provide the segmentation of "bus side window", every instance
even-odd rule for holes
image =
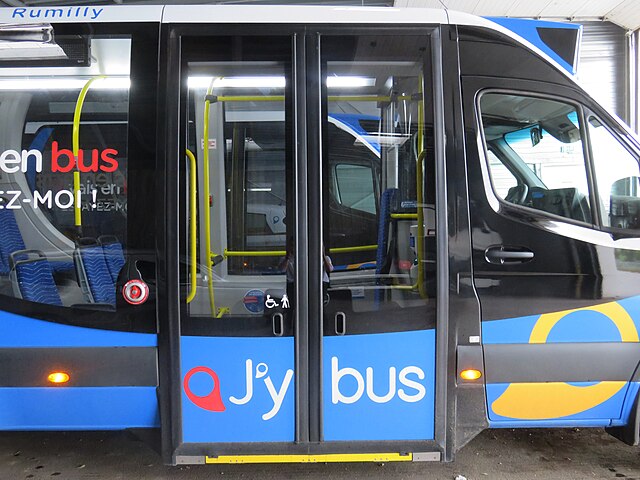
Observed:
[[[489,157],[489,170],[493,187],[497,196],[508,203],[526,206],[546,213],[583,223],[592,223],[592,208],[589,201],[589,190],[582,138],[576,108],[570,104],[533,96],[496,93],[485,93],[479,101],[487,150],[492,152],[498,159],[498,163]],[[505,170],[518,179],[514,186],[504,182]]]
[[[487,150],[487,157],[488,161],[494,188],[498,196],[514,203],[518,203],[517,199],[513,198],[514,194],[521,184],[518,180],[497,156],[491,150]]]
[[[377,211],[373,174],[372,168],[364,165],[357,165],[342,163],[335,166],[334,172],[336,185],[336,201],[345,207],[370,213],[375,215]]]
[[[636,230],[640,229],[640,173],[638,157],[629,152],[613,134],[595,117],[591,116],[587,121],[594,167],[602,220],[602,225],[606,227]]]
[[[75,324],[86,322],[91,326],[108,320],[112,328],[125,330],[155,328],[155,319],[145,315],[145,326],[131,326],[126,317],[129,306],[122,294],[122,287],[134,270],[131,266],[146,254],[138,245],[134,259],[129,248],[139,236],[128,219],[130,200],[153,192],[142,192],[135,180],[145,174],[137,157],[131,170],[130,154],[141,147],[138,139],[130,141],[130,115],[137,115],[138,104],[131,101],[130,84],[141,79],[141,68],[132,73],[133,44],[144,37],[144,33],[111,34],[108,27],[101,27],[91,34],[68,35],[62,27],[55,38],[61,47],[60,56],[46,65],[29,58],[22,59],[19,68],[0,68],[0,182],[0,298],[0,308],[51,321]],[[73,41],[76,49],[69,49],[67,41]]]

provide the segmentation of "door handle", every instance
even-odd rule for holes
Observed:
[[[526,247],[513,246],[495,245],[488,247],[485,251],[485,258],[487,262],[500,265],[509,264],[525,263],[531,261],[534,257],[534,253]]]
[[[346,314],[343,312],[337,312],[334,319],[335,321],[335,331],[336,335],[342,336],[346,334]]]
[[[272,331],[274,336],[278,337],[282,337],[284,333],[284,316],[281,312],[277,312],[272,315]]]

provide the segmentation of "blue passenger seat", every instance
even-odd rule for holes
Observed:
[[[27,249],[15,217],[13,209],[1,208],[0,211],[0,276],[6,276],[10,275],[9,256],[14,252]],[[65,261],[54,261],[50,263],[50,268],[55,272],[65,272],[73,269],[73,262]],[[6,205],[7,201],[4,197],[0,197],[0,204]]]
[[[380,211],[378,227],[378,233],[376,257],[376,274],[378,286],[383,284],[381,276],[390,273],[393,256],[388,254],[395,248],[391,231],[392,224],[391,219],[392,210],[395,204],[398,189],[391,188],[384,191],[381,197],[380,204]],[[379,288],[375,290],[375,299],[377,304],[384,300],[384,290]]]
[[[115,286],[105,258],[103,247],[93,238],[84,237],[76,240],[76,249],[74,252],[74,260],[79,283],[82,290],[88,302],[92,303],[107,304],[115,306],[116,300]]]
[[[22,250],[12,253],[9,257],[10,274],[14,288],[14,294],[19,298],[38,303],[53,305],[62,306],[62,302],[53,275],[53,271],[50,263],[44,253],[37,250]]]
[[[121,270],[125,263],[125,259],[122,245],[116,236],[110,235],[103,235],[98,238],[98,242],[102,247],[106,263],[114,285],[116,285]]]
[[[9,260],[11,253],[26,249],[23,239],[17,224],[13,210],[4,208],[0,209],[0,275],[9,276],[11,270]],[[3,198],[0,203],[7,204]]]

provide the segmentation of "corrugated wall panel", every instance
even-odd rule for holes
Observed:
[[[577,75],[581,85],[604,106],[624,120],[628,121],[625,102],[626,68],[625,69],[626,45],[627,39],[625,30],[609,22],[585,22],[584,27]]]

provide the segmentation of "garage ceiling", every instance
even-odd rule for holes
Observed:
[[[441,0],[395,0],[394,6],[401,7],[418,7],[441,8],[444,4],[448,9],[461,11],[481,16],[502,16],[536,18],[552,20],[587,21],[599,20],[609,21],[629,30],[636,30],[640,28],[640,0]]]

